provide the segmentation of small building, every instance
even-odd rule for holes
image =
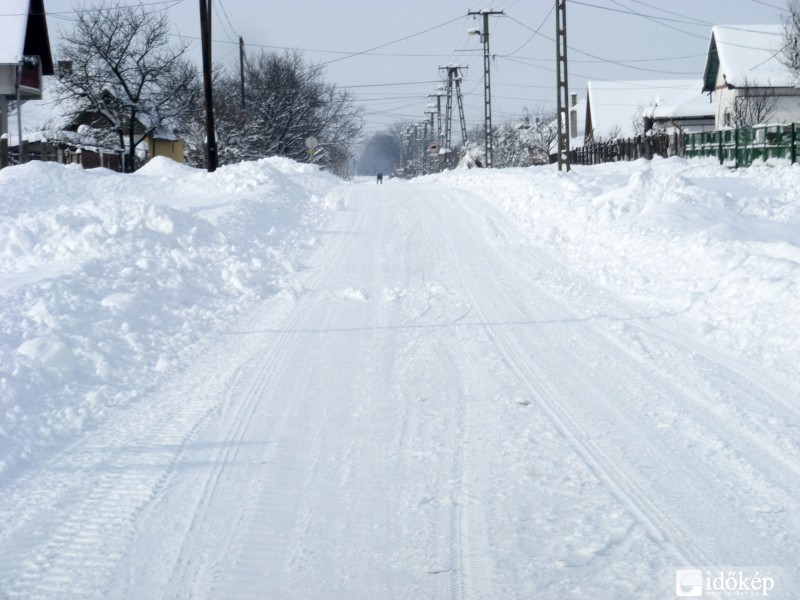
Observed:
[[[180,163],[184,163],[184,142],[176,134],[176,128],[164,123],[157,126],[150,122],[145,114],[141,114],[133,121],[133,132],[137,140],[141,138],[136,147],[136,155],[137,167],[142,164],[157,156],[167,157]],[[119,146],[119,136],[109,128],[107,120],[94,109],[89,108],[74,115],[63,127],[67,132],[76,132],[87,129],[93,130],[95,139],[105,138],[107,146]],[[123,125],[123,144],[128,145],[128,130],[130,125],[126,119]],[[116,102],[106,91],[110,98],[109,102]]]
[[[702,93],[702,81],[696,79],[694,87],[668,98],[657,98],[655,103],[644,112],[645,124],[645,130],[654,129],[669,134],[697,133],[711,131],[715,129],[714,108],[708,95]]]
[[[40,99],[42,95],[44,75],[52,75],[54,71],[44,7],[44,0],[3,0],[0,18],[0,136],[9,134],[9,122],[8,115],[9,103],[18,100],[22,102],[33,99]]]
[[[695,94],[702,99],[700,86],[698,80],[631,80],[627,81],[590,81],[587,85],[587,95],[585,119],[585,139],[587,143],[634,137],[645,133],[652,124],[653,111],[659,106],[674,104],[677,99]],[[680,119],[676,114],[673,119]]]
[[[726,26],[713,26],[703,77],[703,92],[711,93],[714,108],[715,128],[720,129],[764,123],[776,124],[800,121],[800,94],[795,76],[782,62],[784,43],[782,25],[748,25]],[[751,113],[749,119],[743,119],[745,111]],[[762,110],[755,110],[759,104]]]

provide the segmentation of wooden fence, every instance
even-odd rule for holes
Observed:
[[[21,153],[18,147],[9,148],[7,139],[0,139],[0,169],[5,167],[35,160],[49,162],[58,162],[64,164],[79,164],[86,168],[104,167],[116,171],[121,171],[121,155],[111,150],[81,148],[76,146],[59,143],[39,142],[23,143]]]
[[[676,134],[659,134],[651,136],[637,136],[633,138],[620,139],[611,141],[587,144],[571,151],[571,164],[588,165],[620,161],[630,161],[642,158],[651,159],[655,156],[667,157],[681,154],[681,138]]]

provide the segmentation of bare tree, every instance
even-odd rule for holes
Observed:
[[[110,3],[79,11],[73,32],[64,37],[60,52],[69,67],[58,72],[58,98],[68,105],[73,118],[93,127],[111,129],[127,155],[125,171],[133,171],[137,147],[147,136],[164,127],[173,128],[197,109],[199,90],[197,70],[184,56],[187,46],[173,43],[165,12],[153,12],[151,8]]]
[[[783,20],[783,48],[781,52],[781,60],[785,66],[787,66],[797,79],[800,79],[800,3],[796,0],[789,0],[787,7],[787,13]]]
[[[495,132],[494,144],[494,167],[513,167],[548,164],[552,147],[557,135],[557,124],[555,111],[539,108],[532,113],[526,108],[522,116],[516,119],[504,122],[500,126]]]
[[[732,109],[732,116],[734,124],[737,128],[749,127],[766,122],[778,107],[778,100],[771,87],[757,87],[746,78],[737,88],[737,92]]]
[[[271,156],[285,156],[299,161],[308,160],[308,150],[305,145],[306,138],[313,135],[319,142],[315,155],[315,161],[338,175],[346,175],[349,171],[351,158],[362,127],[360,114],[349,92],[324,82],[324,67],[307,63],[299,52],[276,54],[262,53],[248,57],[245,68],[245,107],[241,105],[238,68],[222,71],[215,81],[215,104],[220,160],[222,164]]]

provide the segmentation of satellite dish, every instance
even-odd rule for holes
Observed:
[[[318,140],[314,137],[312,136],[308,136],[305,141],[305,145],[307,148],[312,150],[318,146]]]

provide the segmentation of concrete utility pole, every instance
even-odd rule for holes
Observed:
[[[211,10],[212,0],[200,0],[201,41],[203,70],[206,131],[206,155],[207,169],[210,173],[216,170],[218,164],[217,141],[216,143],[213,109],[213,98],[211,70],[212,66],[211,49]]]
[[[485,153],[486,167],[492,167],[492,155],[493,151],[492,138],[492,121],[491,98],[490,75],[490,67],[491,57],[489,47],[489,17],[493,15],[504,15],[503,11],[495,11],[487,9],[479,11],[469,11],[468,16],[483,15],[483,30],[470,29],[468,33],[472,35],[479,34],[484,47],[484,86],[485,108]]]
[[[463,98],[460,86],[461,78],[459,70],[463,68],[457,65],[450,65],[446,67],[440,67],[440,70],[447,70],[447,76],[448,80],[446,98],[445,129],[445,149],[448,154],[448,162],[451,149],[452,127],[452,104],[453,88],[455,88],[457,101],[459,112],[462,137],[462,142],[465,146],[467,142],[467,134],[465,118],[463,106]]]
[[[428,158],[431,172],[440,171],[438,161],[440,142],[437,137],[437,133],[434,127],[434,116],[437,112],[433,109],[433,105],[428,105],[424,114],[428,115],[430,124],[430,137],[431,143],[430,145],[426,145],[425,152]],[[435,148],[437,159],[435,162],[433,154]]]
[[[428,96],[436,98],[437,118],[436,140],[440,150],[445,147],[443,138],[442,123],[441,100],[445,94],[444,87],[440,84],[439,84],[434,94]],[[438,158],[438,171],[442,170],[442,155],[440,151]]]
[[[570,171],[569,117],[569,101],[567,55],[566,0],[555,0],[556,18],[557,64],[557,90],[558,94],[557,105],[557,113],[558,131],[557,135],[558,147],[558,170]]]

